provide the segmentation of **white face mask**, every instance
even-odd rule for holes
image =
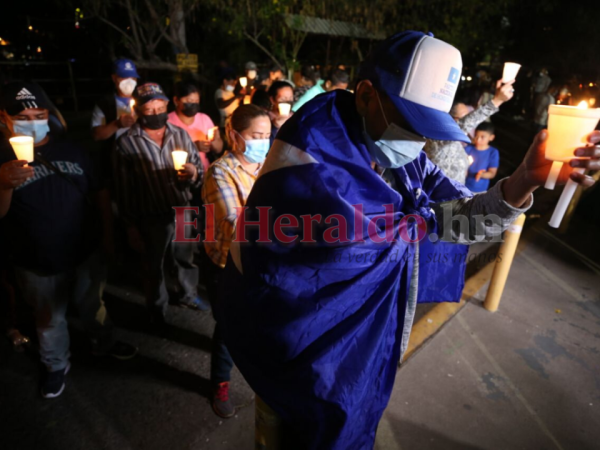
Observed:
[[[399,168],[411,162],[418,156],[425,144],[425,139],[406,130],[393,123],[388,122],[377,92],[376,92],[380,108],[387,125],[388,126],[379,140],[373,141],[366,131],[366,123],[363,116],[363,123],[364,127],[363,134],[372,159],[375,163],[381,167],[388,168]]]
[[[247,77],[250,79],[254,79],[256,78],[257,74],[256,70],[249,70],[247,73]]]
[[[119,84],[119,89],[121,93],[128,97],[131,96],[137,84],[137,81],[133,79],[123,79]]]
[[[234,88],[236,88],[232,85],[228,85],[225,87],[226,91],[230,92],[234,91]]]

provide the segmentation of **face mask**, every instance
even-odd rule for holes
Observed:
[[[376,141],[372,140],[366,131],[366,123],[363,116],[363,135],[372,159],[375,163],[381,167],[388,168],[398,168],[407,164],[416,159],[425,144],[425,139],[406,130],[405,130],[393,123],[388,122],[382,107],[378,94],[377,95],[381,111],[386,122],[387,127],[380,139]]]
[[[247,77],[250,79],[255,79],[257,74],[258,73],[254,70],[249,70],[247,73]]]
[[[119,88],[121,92],[122,93],[127,97],[131,96],[138,82],[132,79],[124,79],[126,80],[122,80],[119,84]]]
[[[200,107],[199,103],[183,103],[183,107],[182,112],[185,116],[190,117],[192,117],[196,115],[199,111]]]
[[[40,142],[46,137],[50,130],[48,124],[48,119],[42,120],[35,120],[27,121],[19,120],[13,121],[13,130],[16,135],[23,135],[30,136],[34,138],[34,144],[38,144]]]
[[[228,85],[225,87],[226,91],[230,92],[234,91],[234,89],[235,87],[231,85]]]
[[[140,115],[140,121],[143,127],[153,130],[157,130],[163,128],[166,124],[168,120],[168,114],[166,112],[153,115]]]
[[[247,140],[242,137],[241,134],[236,131],[237,134],[244,140],[245,144],[245,151],[243,155],[248,162],[253,163],[260,163],[264,161],[268,152],[270,148],[270,139],[257,139]]]

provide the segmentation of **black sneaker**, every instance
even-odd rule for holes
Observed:
[[[215,413],[219,416],[223,418],[228,418],[232,417],[235,413],[235,408],[232,402],[229,397],[229,382],[223,382],[215,386],[213,394],[212,406]]]
[[[96,356],[110,356],[116,359],[121,360],[127,360],[131,359],[139,353],[137,348],[131,345],[121,341],[116,341],[108,351],[102,353],[96,352],[91,352]]]
[[[65,387],[65,377],[68,372],[70,368],[70,363],[63,369],[56,371],[50,372],[46,372],[42,381],[41,388],[41,395],[45,398],[55,398],[61,395]]]

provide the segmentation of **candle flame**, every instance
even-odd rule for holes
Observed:
[[[472,165],[474,163],[474,159],[472,155],[469,155],[468,158],[469,161],[469,165]]]
[[[135,105],[135,101],[136,100],[132,99],[130,101],[130,109],[133,109]]]
[[[209,141],[210,141],[214,140],[215,134],[217,127],[212,127],[208,129],[207,137]]]
[[[596,98],[590,98],[588,101],[589,105],[593,107],[594,106],[596,102]]]
[[[583,100],[577,105],[578,110],[579,109],[588,109],[588,105],[587,101]]]

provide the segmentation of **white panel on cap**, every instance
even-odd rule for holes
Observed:
[[[418,45],[416,49],[405,85],[399,95],[403,98],[424,106],[445,112],[450,111],[459,82],[462,69],[462,61],[460,53],[456,48],[440,40],[430,37],[424,37]]]

